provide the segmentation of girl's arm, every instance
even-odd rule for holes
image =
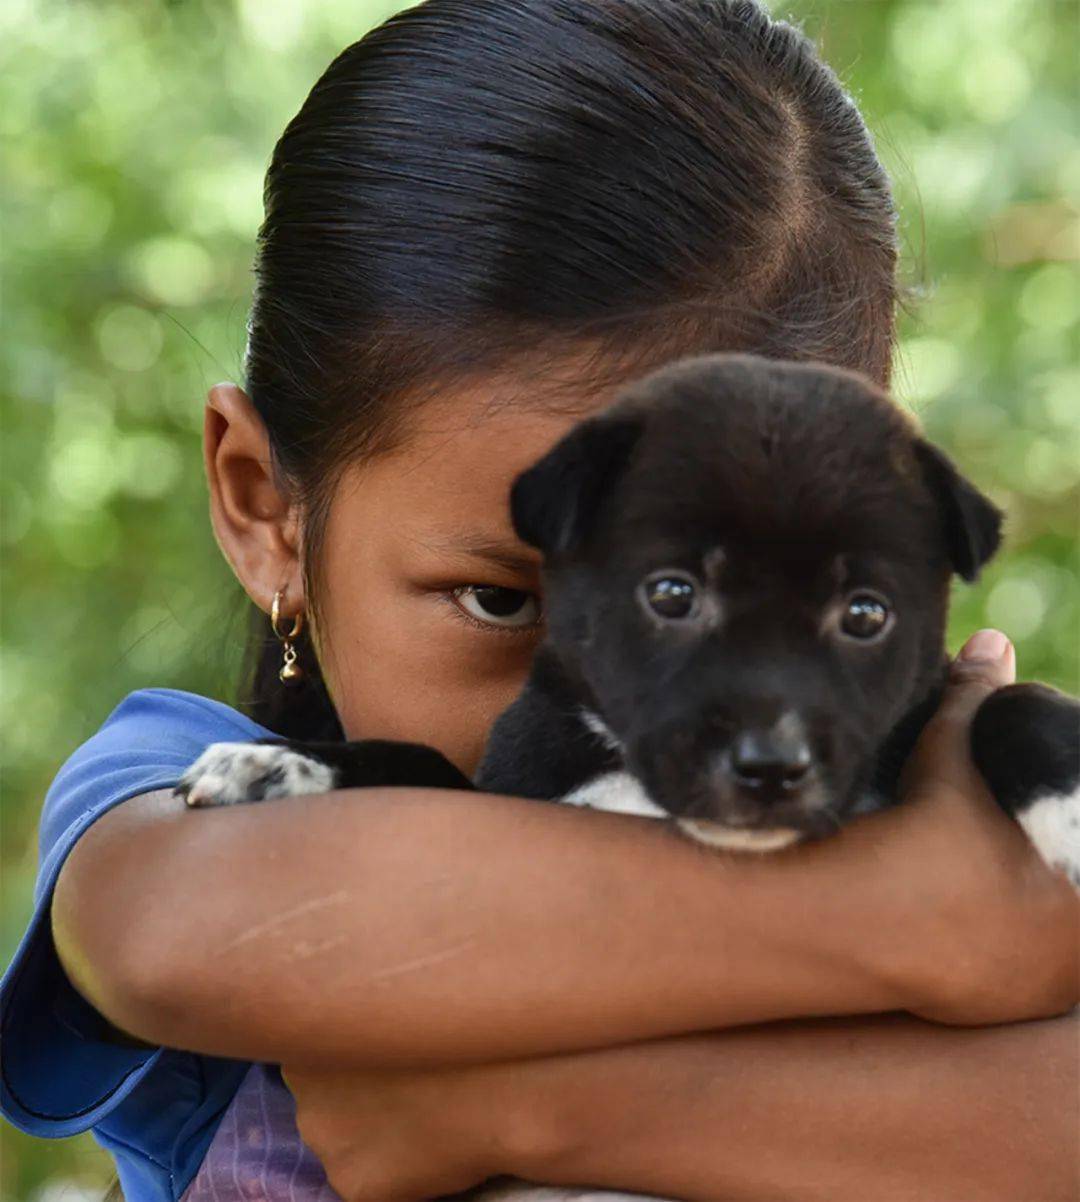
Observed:
[[[343,1202],[375,1197],[404,1202],[462,1189],[499,1172],[553,1185],[602,1187],[705,1202],[776,1202],[779,1198],[811,1202],[911,1202],[914,1198],[970,1202],[1076,1202],[1080,1195],[1080,1016],[974,1030],[936,1026],[905,1015],[778,1024],[513,1064],[413,1073],[322,1073],[286,1069],[286,1078],[297,1097],[299,1131],[321,1159]]]
[[[1000,668],[974,665],[951,689],[914,755],[907,804],[853,824],[827,841],[761,857],[717,856],[650,820],[481,794],[374,788],[192,812],[163,793],[132,800],[103,815],[78,841],[60,875],[52,909],[57,951],[75,986],[117,1027],[146,1041],[236,1058],[303,1064],[410,1065],[462,1063],[563,1052],[775,1019],[907,1009],[947,1021],[974,1022],[1047,1016],[1076,1004],[1079,972],[1078,901],[1064,879],[1044,868],[1020,830],[989,801],[966,753],[969,715],[1002,674]]]
[[[1057,1013],[1076,1002],[1076,902],[1067,885],[1041,866],[1013,824],[988,806],[947,794],[862,821],[819,845],[758,859],[716,857],[641,819],[481,795],[372,789],[192,814],[162,795],[133,800],[103,816],[77,844],[61,876],[52,911],[59,954],[76,987],[116,1026],[147,1041],[245,1059],[392,1065],[453,1063],[559,1052],[779,1018],[908,1008],[946,1021],[975,1022]]]

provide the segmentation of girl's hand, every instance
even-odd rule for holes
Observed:
[[[345,1202],[416,1202],[462,1191],[492,1176],[511,1173],[524,1156],[524,1137],[515,1117],[522,1111],[505,1066],[411,1070],[282,1068],[283,1078],[296,1100],[298,1129],[305,1142],[319,1156],[331,1185]]]
[[[594,1190],[628,1191],[635,1198],[679,1198],[699,1202],[792,1198],[902,1202],[916,1197],[995,1201],[1077,1199],[1078,1066],[1075,1055],[1078,1025],[1072,1018],[961,1031],[896,1014],[868,1018],[768,1024],[558,1056],[448,1070],[288,1071],[285,1078],[298,1099],[301,1133],[318,1154],[343,1202],[412,1202],[470,1186],[497,1173],[572,1190],[575,1197],[595,1197]],[[632,1200],[623,1191],[605,1198]]]
[[[891,849],[908,862],[897,877],[898,887],[911,889],[923,914],[928,888],[936,894],[929,936],[930,946],[941,950],[938,966],[908,1009],[926,1018],[945,1023],[972,1025],[1041,1018],[1060,1014],[1080,1003],[1080,898],[1064,877],[1045,866],[1018,825],[1000,810],[974,765],[969,750],[970,724],[976,710],[986,695],[1015,681],[1015,653],[1002,633],[986,629],[970,637],[954,662],[946,695],[906,765],[901,787],[907,802],[894,816],[903,818],[902,832]]]

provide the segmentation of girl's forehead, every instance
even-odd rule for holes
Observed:
[[[332,506],[345,516],[344,511],[382,513],[404,525],[412,518],[440,517],[450,526],[479,517],[490,521],[504,517],[509,530],[508,499],[513,478],[533,464],[577,422],[607,406],[614,392],[577,397],[563,390],[557,400],[539,395],[533,400],[519,382],[514,392],[498,382],[475,382],[457,387],[421,405],[408,418],[393,449],[344,469]]]

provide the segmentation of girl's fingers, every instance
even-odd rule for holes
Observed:
[[[979,779],[970,758],[969,741],[970,723],[978,707],[989,694],[1014,682],[1016,677],[1015,651],[1007,637],[997,630],[983,629],[970,636],[950,666],[948,685],[938,709],[924,730],[904,770],[901,787],[903,793],[922,792],[933,785],[950,785],[959,790],[970,790]]]
[[[1016,676],[1015,650],[1004,633],[993,629],[981,629],[967,640],[950,666],[949,685],[935,719],[966,723],[971,719],[982,700],[992,692],[1015,682]]]

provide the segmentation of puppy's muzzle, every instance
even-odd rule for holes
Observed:
[[[684,714],[627,742],[629,769],[643,782],[650,797],[694,837],[718,846],[738,846],[756,850],[761,839],[783,836],[786,841],[823,834],[835,828],[848,791],[849,765],[841,752],[855,752],[854,740],[819,707],[796,707],[766,698],[746,697],[702,709],[693,721]]]
[[[771,726],[753,726],[737,731],[727,745],[709,755],[696,795],[696,804],[679,818],[680,828],[694,839],[712,846],[753,851],[770,851],[790,844],[810,834],[816,826],[825,796],[820,765],[802,723],[789,714]]]

